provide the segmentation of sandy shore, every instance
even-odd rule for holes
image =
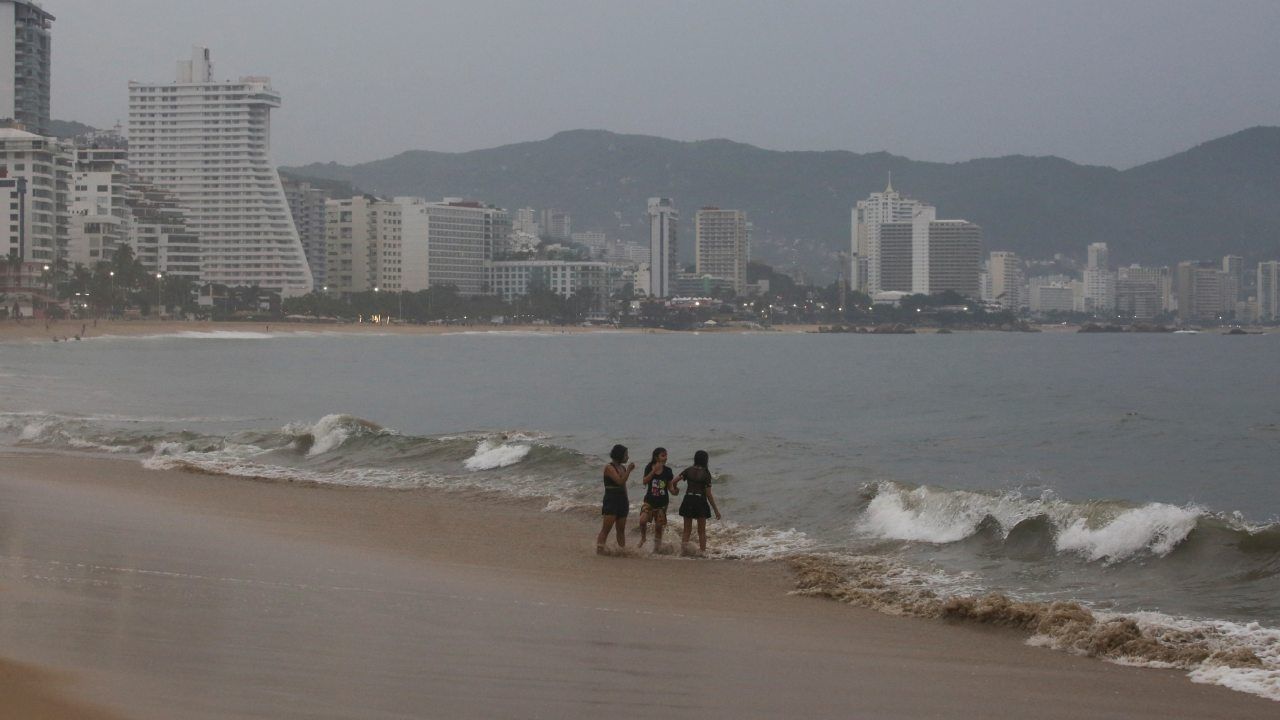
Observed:
[[[140,469],[133,461],[44,456],[12,451],[0,463],[0,655],[23,666],[0,665],[0,695],[38,710],[23,717],[224,718],[586,717],[835,717],[1275,718],[1277,704],[1217,687],[1192,684],[1179,672],[1129,668],[1027,646],[1018,637],[1001,631],[887,616],[819,599],[790,596],[791,572],[780,564],[642,557],[597,557],[593,551],[595,517],[542,513],[537,506],[453,493],[322,488]]]
[[[561,334],[567,333],[616,332],[650,333],[670,331],[639,328],[620,329],[602,326],[558,325],[413,325],[375,325],[368,323],[233,322],[192,321],[100,320],[95,325],[93,320],[65,320],[53,322],[47,329],[43,320],[25,320],[20,323],[12,320],[0,321],[0,342],[15,341],[48,342],[55,337],[72,339],[80,333],[83,337],[167,335],[188,332],[243,332],[282,334],[305,332],[341,333],[379,335],[426,335],[484,331]],[[784,325],[775,329],[784,332],[816,332],[817,325]],[[745,328],[706,328],[699,332],[741,332]]]

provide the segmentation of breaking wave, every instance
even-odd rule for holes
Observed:
[[[868,498],[853,528],[856,535],[876,539],[946,544],[981,538],[1002,546],[1013,557],[1027,557],[1052,553],[1110,564],[1141,558],[1166,558],[1189,544],[1227,541],[1242,548],[1261,547],[1280,551],[1280,527],[1274,525],[1258,526],[1196,506],[1179,506],[1155,502],[1136,506],[1115,501],[1067,502],[1047,493],[1032,499],[1017,493],[991,494],[880,482],[868,488]]]

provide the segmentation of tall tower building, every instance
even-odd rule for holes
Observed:
[[[650,297],[670,297],[674,288],[674,282],[678,272],[678,233],[678,213],[671,198],[654,197],[648,200],[648,213],[650,221],[650,272],[649,293]]]
[[[749,254],[749,230],[745,212],[740,210],[724,210],[712,207],[704,207],[695,214],[696,271],[698,275],[706,275],[731,281],[735,295],[742,295],[746,287],[746,271]]]
[[[1021,259],[1013,252],[990,252],[988,267],[991,285],[991,295],[1003,309],[1016,311],[1028,305],[1029,298],[1024,297],[1025,278]]]
[[[45,273],[41,282],[47,282],[50,277],[44,270],[45,265],[57,273],[58,261],[66,257],[70,226],[71,186],[75,160],[74,148],[70,144],[14,128],[0,128],[0,197],[7,197],[10,222],[0,224],[0,256],[18,258],[20,267],[9,269],[17,285],[31,287],[33,277]]]
[[[934,220],[931,213],[923,213],[925,219],[918,216],[913,224],[913,275],[912,292],[926,295],[952,291],[969,298],[980,298],[980,271],[982,230],[977,224],[960,219]]]
[[[283,183],[284,190],[294,224],[304,251],[305,257],[311,272],[314,286],[320,288],[326,284],[326,205],[328,198],[328,192],[307,182],[285,179]]]
[[[1257,300],[1260,320],[1273,321],[1280,319],[1280,261],[1268,261],[1259,263],[1257,271]]]
[[[510,214],[504,209],[476,201],[453,197],[437,202],[426,203],[420,208],[427,215],[427,255],[425,263],[428,283],[431,287],[453,285],[461,295],[470,296],[491,293],[490,267],[496,251],[507,243],[512,227]]]
[[[1087,264],[1084,273],[1084,288],[1085,310],[1092,312],[1111,312],[1115,306],[1115,274],[1109,269],[1109,251],[1106,243],[1093,243],[1088,246]]]
[[[214,81],[209,49],[196,47],[191,60],[179,62],[176,83],[160,84],[129,82],[129,160],[131,168],[148,182],[175,194],[188,209],[192,228],[202,239],[202,281],[235,286],[258,286],[292,296],[311,292],[314,283],[279,177],[269,155],[271,109],[279,107],[281,100],[266,77],[243,77],[237,81]]]
[[[50,122],[51,25],[55,18],[31,0],[0,0],[0,119],[11,119],[21,123],[25,129],[38,135],[48,135]]]
[[[866,200],[858,201],[852,212],[852,222],[850,288],[869,294],[891,289],[883,282],[880,231],[881,225],[888,223],[911,222],[921,208],[929,207],[918,201],[900,196],[893,188],[890,180],[882,193],[872,193]]]

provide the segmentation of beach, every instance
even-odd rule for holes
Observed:
[[[1143,717],[1228,718],[1275,717],[1275,702],[1187,680],[1181,672],[1126,667],[1029,646],[1015,632],[886,615],[821,599],[790,595],[795,581],[786,563],[649,557],[598,557],[592,548],[599,519],[587,512],[542,513],[545,501],[506,499],[473,491],[359,489],[142,469],[135,461],[12,451],[0,466],[0,656],[23,672],[0,671],[1,692],[38,708],[27,717],[222,718],[582,717],[595,715],[693,717]]]

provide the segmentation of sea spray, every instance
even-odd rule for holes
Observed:
[[[473,456],[464,461],[465,469],[472,471],[491,470],[516,464],[525,458],[531,450],[531,445],[524,443],[506,443],[499,441],[486,439],[479,443]]]

